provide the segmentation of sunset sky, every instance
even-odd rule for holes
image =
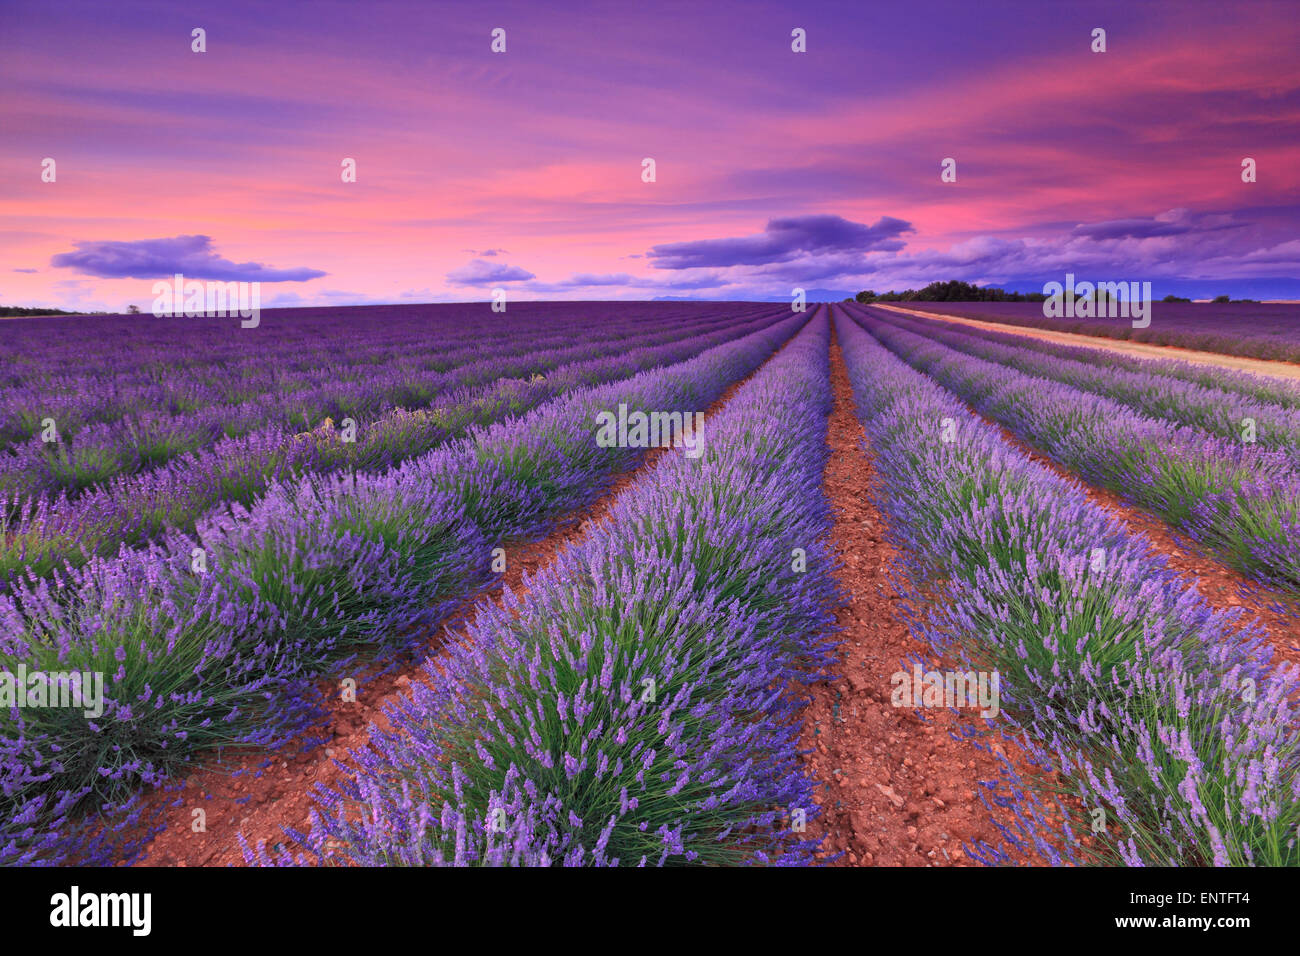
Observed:
[[[263,306],[483,300],[495,286],[520,299],[787,298],[795,285],[822,299],[954,278],[1032,290],[1071,271],[1084,280],[1152,280],[1155,293],[1300,299],[1300,20],[1295,3],[1057,3],[1053,2],[701,3],[176,2],[0,0],[0,304],[120,311],[133,302],[148,310],[155,278],[260,280]],[[792,29],[806,29],[808,53],[791,52]],[[957,182],[939,181],[943,158],[957,160]],[[1242,182],[1242,158],[1256,159],[1258,182]],[[356,159],[357,183],[341,181],[342,159]],[[492,53],[490,32],[506,29],[506,53]],[[1091,52],[1093,28],[1106,29],[1106,53]],[[193,28],[205,29],[207,52],[191,52]],[[642,182],[643,158],[655,159],[656,182]],[[42,182],[43,159],[55,159],[56,181]]]

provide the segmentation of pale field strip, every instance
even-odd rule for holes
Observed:
[[[884,303],[867,303],[870,307],[884,309],[904,314],[1041,339],[1061,344],[1106,350],[1144,359],[1172,359],[1282,378],[1300,379],[1300,364],[1258,359],[1127,340],[1034,328],[926,311],[910,309]]]

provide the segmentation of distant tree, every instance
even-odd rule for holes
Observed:
[[[1214,303],[1227,303],[1231,302],[1230,296],[1226,295],[1221,295],[1216,297],[1211,301]]]
[[[1171,294],[1165,295],[1161,301],[1167,303],[1189,303],[1191,302],[1190,298],[1184,298]]]
[[[127,310],[127,314],[140,314],[140,308],[134,304],[129,305]]]

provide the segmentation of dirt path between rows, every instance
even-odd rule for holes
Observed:
[[[615,499],[670,449],[651,449],[635,467],[619,475],[605,493],[588,507],[558,520],[550,533],[541,540],[506,545],[506,571],[491,587],[468,598],[400,667],[357,664],[355,702],[341,702],[338,689],[345,673],[319,685],[330,709],[324,729],[308,733],[292,753],[268,755],[265,750],[219,752],[181,779],[144,795],[145,818],[151,826],[165,825],[134,864],[142,866],[221,866],[246,864],[236,836],[241,832],[251,847],[263,842],[271,851],[285,840],[282,826],[308,832],[315,786],[336,787],[345,773],[334,761],[350,764],[349,751],[363,749],[369,740],[371,724],[391,730],[384,709],[409,692],[411,680],[421,680],[424,660],[445,644],[460,637],[460,629],[481,601],[500,600],[506,586],[517,595],[524,593],[523,580],[548,566],[566,546],[584,536],[591,526],[605,519]],[[742,386],[787,346],[783,345],[754,372],[732,385],[706,411],[706,420],[718,412]],[[195,832],[194,811],[203,810],[205,831]],[[326,746],[311,746],[311,741],[323,738]]]
[[[1059,344],[1094,348],[1146,359],[1172,359],[1275,377],[1300,379],[1300,364],[1250,358],[1128,340],[1026,327],[992,321],[979,320],[943,313],[911,309],[883,303],[872,303],[869,307],[993,331],[1041,339]]]
[[[925,670],[948,668],[930,654],[926,645],[911,637],[900,615],[902,597],[891,582],[899,556],[887,539],[885,520],[867,493],[879,480],[871,457],[863,447],[865,433],[855,414],[850,383],[838,341],[831,338],[831,380],[834,404],[827,428],[831,455],[824,474],[824,487],[834,512],[831,546],[844,565],[836,573],[849,600],[835,612],[841,629],[842,679],[814,685],[801,740],[809,773],[822,783],[815,798],[823,813],[808,823],[809,835],[824,837],[824,850],[817,855],[830,865],[941,866],[975,864],[962,845],[1001,844],[997,823],[1011,826],[1009,810],[996,821],[978,791],[1009,795],[997,754],[1004,752],[1018,770],[1024,769],[1016,753],[991,734],[978,744],[962,730],[983,731],[989,723],[974,710],[931,708],[921,716],[915,708],[893,706],[891,677],[901,671],[911,674],[913,657],[926,662]]]

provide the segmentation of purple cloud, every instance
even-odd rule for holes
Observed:
[[[1300,274],[1300,240],[1276,242],[1273,233],[1233,212],[1173,209],[1150,216],[1088,223],[1033,237],[976,235],[944,248],[906,249],[897,235],[911,228],[901,219],[884,216],[871,228],[832,215],[773,221],[762,235],[735,240],[710,240],[657,246],[651,255],[661,268],[683,268],[714,260],[721,268],[701,277],[700,287],[711,289],[711,297],[780,297],[796,286],[810,290],[816,282],[819,293],[841,288],[901,289],[954,278],[978,283],[1037,289],[1050,278],[1061,282],[1068,271],[1089,279],[1150,279],[1181,289],[1178,283],[1224,273],[1251,279]],[[658,283],[652,279],[626,283],[627,288],[648,288]],[[694,278],[693,272],[676,272],[674,277]],[[590,281],[594,277],[574,276],[574,280]]]
[[[653,246],[648,255],[659,269],[678,269],[765,265],[790,261],[798,258],[835,253],[863,253],[877,251],[897,251],[906,244],[897,237],[914,229],[909,222],[884,215],[871,226],[850,221],[836,215],[808,215],[769,220],[763,233],[741,237],[672,243]]]
[[[1175,209],[1153,217],[1130,218],[1079,224],[1072,231],[1073,235],[1097,240],[1120,239],[1141,239],[1219,231],[1244,227],[1244,223],[1234,221],[1230,215],[1196,215],[1185,209]]]
[[[530,282],[527,287],[528,291],[544,294],[570,292],[588,289],[621,288],[631,290],[685,290],[718,289],[728,285],[728,281],[712,273],[696,274],[678,277],[668,280],[633,276],[627,273],[601,274],[579,273],[562,280],[553,282]]]
[[[489,286],[496,283],[525,281],[535,278],[534,274],[519,267],[500,263],[488,262],[482,259],[475,259],[466,265],[446,274],[446,280],[451,284],[463,286]]]
[[[572,276],[566,281],[569,286],[584,287],[617,286],[625,286],[635,282],[634,278],[627,273],[609,274],[600,274],[580,273]]]
[[[255,262],[235,263],[218,255],[212,250],[210,237],[202,235],[183,235],[174,237],[128,241],[75,241],[76,251],[58,254],[51,258],[51,266],[75,269],[81,273],[104,278],[156,279],[180,273],[191,279],[273,282],[304,281],[325,276],[325,272],[308,268],[276,269]]]
[[[1067,271],[1091,280],[1141,279],[1163,282],[1175,288],[1181,282],[1199,282],[1220,275],[1234,275],[1240,281],[1300,275],[1300,240],[1274,242],[1272,235],[1230,213],[1193,213],[1177,208],[1152,217],[1083,224],[1066,233],[1028,238],[976,236],[943,249],[925,249],[871,259],[859,279],[875,289],[916,287],[930,281],[957,278],[981,284],[1039,287],[1047,280],[1062,281]]]
[[[16,268],[11,271],[18,273],[33,274],[38,273],[38,270],[33,268]]]

